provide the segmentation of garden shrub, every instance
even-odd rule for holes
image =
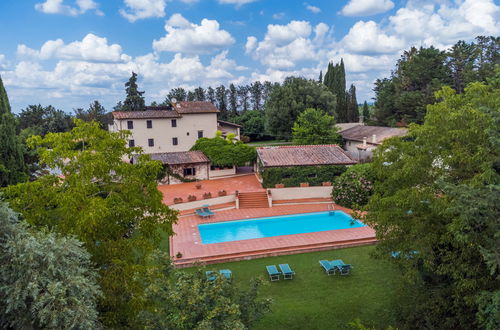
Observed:
[[[301,183],[308,182],[312,186],[321,186],[324,181],[331,181],[336,177],[346,171],[347,167],[343,165],[327,165],[323,166],[311,166],[267,168],[262,172],[263,184],[264,188],[274,188],[276,183],[277,184],[283,183],[286,187],[298,187]]]
[[[335,203],[349,208],[357,207],[366,205],[373,191],[374,176],[371,168],[371,164],[367,163],[368,164],[360,164],[352,166],[339,176],[335,180],[333,184],[332,198]]]

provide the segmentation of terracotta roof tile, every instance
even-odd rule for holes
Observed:
[[[290,146],[268,147],[258,147],[257,150],[258,158],[261,160],[264,167],[300,166],[331,165],[348,165],[357,163],[348,154],[337,145],[305,145],[301,146]]]
[[[405,128],[381,127],[382,126],[356,126],[340,132],[343,138],[347,140],[361,141],[362,143],[364,137],[366,137],[368,143],[376,144],[380,144],[386,139],[392,137],[399,136],[403,136],[407,134],[408,130]],[[376,135],[376,139],[374,142],[372,139],[373,135]]]
[[[180,101],[182,102],[178,102],[175,106],[175,110],[179,113],[181,114],[198,113],[218,113],[219,111],[211,102],[203,101]]]
[[[179,152],[157,153],[149,154],[153,160],[157,160],[162,161],[163,164],[175,165],[180,164],[206,163],[211,161],[200,151],[188,151],[186,152]]]
[[[243,126],[241,125],[225,121],[219,120],[217,121],[220,126],[224,126],[239,127],[241,128]]]
[[[146,119],[169,118],[177,118],[182,117],[175,111],[171,111],[157,110],[159,111],[151,110],[147,110],[145,111],[116,111],[112,113],[114,119]]]

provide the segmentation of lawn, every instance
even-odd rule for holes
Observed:
[[[270,140],[268,141],[259,141],[251,142],[247,143],[247,145],[256,147],[267,146],[272,146],[287,145],[291,145],[292,143],[293,142],[282,140]]]
[[[394,265],[387,261],[374,260],[369,254],[375,246],[358,247],[302,254],[266,258],[213,265],[209,265],[205,268],[216,270],[226,268],[232,269],[235,285],[246,285],[251,277],[262,276],[269,283],[261,289],[263,297],[272,297],[274,301],[272,313],[268,315],[257,324],[255,329],[350,329],[348,323],[358,318],[366,325],[374,326],[378,329],[384,329],[390,325],[394,325],[393,302],[393,292],[399,280],[398,273]],[[320,259],[341,259],[346,263],[351,263],[354,268],[350,276],[327,276],[319,264]],[[270,282],[266,274],[265,265],[288,263],[297,274],[293,280]]]

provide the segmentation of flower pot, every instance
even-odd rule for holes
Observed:
[[[300,183],[300,187],[309,187],[309,183],[307,182],[303,183]]]
[[[332,186],[332,183],[329,181],[325,181],[327,182],[322,182],[322,186]]]
[[[275,184],[275,188],[283,188],[286,186],[283,184]]]

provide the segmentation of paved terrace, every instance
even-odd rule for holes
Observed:
[[[292,235],[290,235],[208,244],[202,244],[197,224],[206,223],[282,215],[323,211],[327,211],[330,204],[322,204],[282,205],[270,208],[238,209],[223,211],[216,211],[216,215],[208,219],[202,219],[197,216],[181,216],[178,223],[174,225],[173,229],[176,234],[170,238],[170,251],[172,259],[177,267],[188,267],[197,262],[207,263],[217,263],[288,254],[300,253],[375,243],[375,231],[369,227],[363,227]],[[352,211],[336,205],[336,210],[342,210],[348,214]],[[180,259],[174,256],[179,252],[183,255]]]
[[[187,202],[187,198],[189,195],[193,195],[197,196],[197,200],[203,199],[203,194],[210,191],[213,197],[217,197],[220,190],[226,190],[228,194],[233,194],[237,190],[241,192],[259,191],[263,189],[260,183],[253,172],[251,174],[226,178],[199,181],[195,182],[177,184],[167,185],[159,185],[158,188],[163,194],[163,202],[168,205],[172,205],[174,197],[182,197],[184,202]],[[197,190],[196,186],[197,184],[201,184],[202,188]]]

